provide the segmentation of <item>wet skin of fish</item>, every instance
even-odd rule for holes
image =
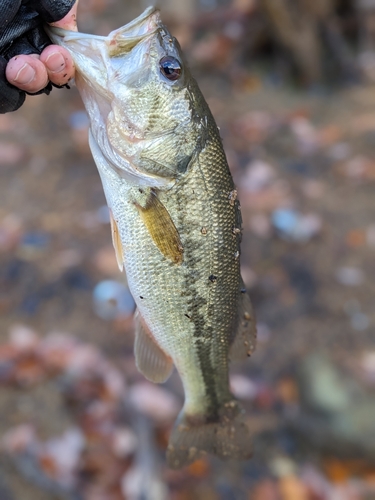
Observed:
[[[253,312],[240,273],[241,214],[236,192],[216,124],[204,99],[184,60],[177,42],[162,23],[157,10],[150,8],[136,20],[104,37],[75,33],[54,28],[50,37],[71,52],[77,70],[76,83],[90,117],[90,146],[100,174],[111,215],[113,241],[120,269],[125,268],[130,289],[137,305],[136,320],[135,355],[138,368],[150,381],[164,382],[175,365],[181,377],[185,393],[185,403],[171,436],[167,452],[168,464],[175,469],[196,460],[205,451],[223,458],[248,459],[251,455],[250,435],[242,408],[230,392],[228,373],[229,359],[247,358],[254,350],[256,333]]]

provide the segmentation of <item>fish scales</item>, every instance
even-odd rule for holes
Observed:
[[[217,126],[205,101],[182,56],[178,44],[161,22],[157,10],[150,8],[136,20],[105,37],[67,32],[53,28],[51,38],[71,51],[77,71],[76,82],[91,120],[90,144],[111,213],[113,238],[120,269],[124,265],[129,286],[137,305],[135,354],[138,368],[151,380],[159,382],[168,378],[174,363],[182,379],[185,395],[184,407],[172,432],[167,452],[169,466],[176,468],[186,465],[207,452],[226,458],[248,459],[251,454],[250,434],[242,409],[231,393],[229,385],[229,358],[249,356],[255,346],[255,320],[240,274],[241,213],[236,191],[228,166]]]

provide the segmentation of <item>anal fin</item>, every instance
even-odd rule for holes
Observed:
[[[238,313],[237,331],[234,338],[230,349],[229,356],[230,360],[239,361],[243,361],[252,354],[256,346],[256,338],[257,336],[255,316],[251,302],[248,294],[244,292],[245,288],[243,284],[240,294],[240,299]]]
[[[169,377],[173,369],[173,364],[172,359],[163,352],[154,339],[150,331],[140,315],[138,310],[135,315],[135,339],[134,350],[137,368],[147,379],[155,383],[161,383],[166,381]]]

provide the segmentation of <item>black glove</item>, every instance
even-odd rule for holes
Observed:
[[[25,92],[8,83],[5,76],[5,70],[8,60],[19,54],[40,54],[46,46],[52,44],[43,28],[43,24],[57,21],[63,18],[70,11],[76,0],[0,0],[0,113],[14,111],[22,105],[25,99]],[[50,93],[52,86],[50,81],[47,86],[37,93]]]

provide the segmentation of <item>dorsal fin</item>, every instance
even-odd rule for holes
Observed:
[[[173,363],[171,358],[164,353],[158,345],[149,329],[140,315],[138,310],[135,315],[135,339],[134,350],[137,368],[147,379],[155,383],[161,383],[166,381],[169,377],[173,369]]]

